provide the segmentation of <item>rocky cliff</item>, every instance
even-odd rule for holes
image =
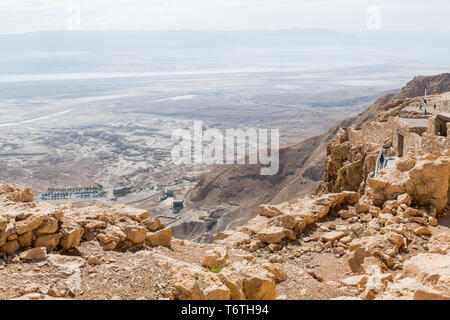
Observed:
[[[399,94],[385,97],[356,118],[348,120],[321,137],[311,139],[281,151],[281,175],[262,179],[251,167],[241,166],[221,167],[203,179],[190,196],[190,206],[213,206],[217,202],[224,202],[247,213],[235,227],[214,234],[213,243],[207,244],[172,238],[172,228],[168,228],[146,211],[121,205],[112,206],[94,205],[78,208],[71,205],[56,205],[34,201],[32,188],[9,184],[0,184],[0,299],[328,299],[450,299],[450,221],[448,216],[450,193],[450,150],[407,154],[397,159],[374,175],[379,148],[393,131],[382,129],[394,117],[407,114],[414,124],[419,118],[411,106],[422,99],[417,97],[401,97],[402,92],[414,92],[413,87],[426,83],[439,92],[447,88],[445,74],[440,85],[434,80],[420,78],[407,85]],[[302,185],[305,176],[320,177],[316,161],[325,150],[325,141],[331,142],[326,146],[325,174],[316,194],[303,196]],[[420,138],[414,125],[407,128]],[[371,133],[370,139],[363,136],[366,131]],[[303,149],[310,147],[308,157]],[[439,136],[440,141],[448,138]]]
[[[263,177],[259,175],[259,165],[228,165],[220,166],[204,176],[194,189],[188,194],[187,210],[208,212],[212,217],[206,221],[195,219],[196,215],[188,213],[189,218],[180,221],[180,224],[174,227],[174,233],[180,237],[210,242],[213,234],[242,225],[255,216],[259,203],[278,203],[318,192],[339,192],[345,190],[358,191],[367,176],[374,168],[379,146],[367,144],[354,145],[350,143],[344,131],[351,126],[358,127],[373,119],[386,119],[398,115],[404,106],[413,102],[420,102],[426,85],[429,95],[450,91],[450,73],[425,77],[417,76],[397,93],[389,94],[379,98],[366,110],[357,116],[341,122],[324,134],[303,141],[296,145],[285,147],[280,150],[280,170],[275,176]],[[215,224],[211,229],[207,226],[212,220]],[[194,231],[202,230],[201,236]]]

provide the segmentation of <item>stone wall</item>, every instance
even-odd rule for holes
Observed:
[[[425,153],[436,152],[450,148],[450,139],[436,135],[436,124],[433,117],[429,119],[427,128],[416,127],[409,127],[398,118],[391,118],[385,122],[367,122],[360,128],[352,127],[348,129],[348,136],[349,140],[352,145],[367,144],[375,144],[381,146],[386,141],[392,142],[392,155],[398,156],[399,134],[404,137],[403,146],[403,155],[420,155]]]
[[[390,121],[385,122],[368,122],[364,123],[360,129],[354,128],[349,128],[348,132],[349,140],[352,145],[363,143],[370,143],[382,145],[386,139],[391,139],[394,127]]]

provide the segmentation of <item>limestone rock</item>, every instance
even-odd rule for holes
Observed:
[[[175,272],[172,276],[172,280],[174,287],[176,290],[176,298],[180,300],[200,300],[205,298],[199,284],[198,283],[194,273],[184,268],[181,268]]]
[[[396,164],[398,170],[403,171],[408,171],[414,167],[415,165],[415,160],[409,157],[405,156],[405,157],[398,159],[397,163]]]
[[[5,194],[7,199],[8,199],[15,202],[32,202],[34,199],[34,192],[32,188],[28,187],[21,186],[14,184],[0,184],[0,195]]]
[[[40,215],[31,215],[31,216],[24,220],[17,222],[15,226],[17,235],[20,235],[38,228],[43,222],[44,221],[44,217]]]
[[[412,257],[404,263],[403,270],[399,276],[395,278],[393,284],[389,286],[384,294],[379,298],[386,299],[404,299],[427,300],[450,300],[450,281],[450,256],[441,254],[429,253],[422,253]]]
[[[230,296],[231,300],[244,300],[246,299],[245,294],[243,290],[243,281],[239,275],[235,272],[231,270],[226,268],[219,273],[218,276],[227,287],[230,291]]]
[[[257,234],[257,238],[262,241],[266,243],[272,244],[273,243],[278,243],[284,238],[285,234],[284,228],[282,227],[268,227],[261,231]]]
[[[348,262],[352,272],[357,272],[361,269],[361,264],[364,262],[364,258],[368,256],[370,254],[369,253],[366,247],[358,247],[351,253]]]
[[[419,227],[415,229],[414,228],[414,233],[417,235],[431,235],[431,232],[428,227],[424,226],[420,226],[422,227]]]
[[[270,272],[266,270],[257,269],[250,272],[248,271],[245,272],[243,284],[245,295],[249,300],[271,300],[275,299],[276,295],[276,286],[274,281],[273,276]]]
[[[6,227],[8,223],[8,221],[7,217],[0,214],[0,232],[4,230]]]
[[[351,210],[340,210],[338,213],[339,216],[343,219],[348,219],[354,217],[356,214],[357,213]]]
[[[356,275],[358,276],[354,276],[348,277],[340,281],[345,285],[348,286],[353,286],[363,288],[367,282],[368,278],[368,276],[366,275]]]
[[[84,231],[84,229],[79,227],[69,227],[62,230],[62,237],[60,241],[60,246],[64,249],[74,248],[79,245],[83,235]]]
[[[57,298],[47,295],[39,293],[28,293],[30,294],[26,294],[18,298],[12,299],[13,300],[61,300],[61,298]]]
[[[117,204],[110,207],[108,211],[120,216],[125,216],[133,220],[141,222],[150,217],[150,213],[146,210],[133,207],[127,206],[123,204]]]
[[[201,287],[203,294],[205,300],[230,300],[231,293],[227,286],[223,283],[217,275],[209,273],[203,273],[200,278]]]
[[[415,300],[450,300],[450,295],[444,293],[444,292],[436,290],[431,288],[424,287],[415,291],[413,298]]]
[[[398,196],[397,197],[397,201],[400,205],[403,204],[404,204],[409,207],[411,205],[412,199],[410,195],[408,194],[402,194]]]
[[[341,231],[333,231],[326,233],[321,237],[322,241],[326,242],[330,241],[332,242],[336,240],[338,240],[346,236],[346,233]]]
[[[30,247],[32,243],[33,236],[33,232],[31,231],[28,232],[23,234],[19,236],[18,235],[18,240],[20,247]]]
[[[10,255],[14,253],[19,250],[20,247],[18,242],[17,240],[13,240],[11,241],[7,241],[4,245],[0,247],[0,252]]]
[[[279,215],[282,215],[283,213],[278,207],[273,205],[269,205],[263,204],[258,207],[258,214],[264,216],[271,218]]]
[[[228,250],[224,247],[216,247],[214,248],[206,251],[204,257],[203,262],[203,266],[208,267],[210,267],[225,266],[227,261],[228,254]]]
[[[146,227],[148,231],[154,232],[165,228],[165,225],[161,223],[159,219],[157,218],[148,218],[141,222],[143,223]]]
[[[36,238],[37,239],[33,241],[33,247],[45,247],[47,250],[49,252],[53,250],[57,247],[62,236],[62,235],[58,233],[58,234],[41,235]]]
[[[269,226],[282,227],[286,229],[292,230],[295,227],[296,223],[296,219],[291,215],[280,215],[282,216],[277,216],[272,218],[266,223],[268,227]]]
[[[281,264],[277,263],[265,263],[261,265],[263,268],[272,274],[273,278],[277,284],[278,283],[284,281],[287,279],[287,275],[285,271],[283,269]]]
[[[39,234],[49,234],[54,233],[58,231],[58,221],[56,218],[50,217],[45,217],[43,220],[42,224],[37,228],[36,233]]]
[[[430,253],[437,253],[441,254],[446,255],[450,253],[450,234],[446,232],[444,232],[432,236],[428,244],[428,249]]]
[[[147,231],[146,240],[151,246],[162,246],[171,247],[172,235],[172,230],[170,227],[152,233]]]
[[[44,247],[37,247],[35,248],[34,248],[24,251],[19,255],[20,259],[25,260],[39,260],[46,259],[47,257],[46,248]]]
[[[369,204],[365,203],[358,203],[355,205],[355,209],[357,214],[369,212],[370,208],[371,208]]]
[[[145,241],[147,235],[147,231],[146,228],[139,226],[129,225],[124,228],[124,231],[126,235],[128,240],[130,240],[133,244],[137,244],[141,243]]]

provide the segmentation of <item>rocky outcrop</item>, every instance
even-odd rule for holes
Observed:
[[[378,298],[382,299],[403,299],[426,300],[450,300],[450,256],[430,253],[422,253],[414,256],[405,262],[403,270]]]
[[[343,206],[353,205],[357,203],[359,199],[359,195],[355,192],[346,191],[339,193],[333,193],[324,195],[314,198],[303,198],[296,201],[282,203],[278,205],[261,205],[258,210],[259,215],[247,223],[247,224],[232,231],[225,231],[214,236],[216,243],[221,243],[233,248],[239,247],[253,251],[269,244],[276,244],[286,241],[296,240],[306,227],[323,218],[331,212],[339,210]]]
[[[388,201],[395,200],[399,197],[411,197],[405,204],[409,207],[411,201],[413,205],[429,209],[431,217],[435,217],[436,213],[441,213],[446,207],[448,203],[449,182],[450,174],[450,151],[443,151],[445,152],[429,154],[422,156],[411,156],[400,159],[397,163],[395,168],[387,168],[383,169],[380,175],[375,178],[373,177],[368,179],[368,188],[366,192],[375,205],[381,206]]]
[[[145,210],[119,205],[109,207],[98,204],[79,209],[66,205],[58,206],[41,202],[37,203],[33,202],[33,189],[16,185],[2,184],[0,188],[0,254],[11,255],[22,249],[35,248],[26,255],[24,255],[24,259],[45,247],[47,252],[55,250],[68,250],[76,247],[83,241],[88,241],[95,239],[102,245],[105,250],[120,249],[128,249],[147,244],[151,246],[166,246],[170,247],[172,238],[171,229],[166,227],[157,219],[150,218],[150,213]]]
[[[170,269],[172,274],[172,280],[175,290],[175,298],[182,300],[243,300],[247,299],[254,300],[271,300],[276,298],[276,283],[286,280],[286,275],[282,269],[275,264],[256,262],[252,256],[249,260],[242,260],[227,264],[226,260],[227,252],[225,248],[216,248],[206,251],[203,265],[207,267],[212,266],[222,266],[220,270],[212,270],[164,256],[157,256],[158,264],[163,267]]]
[[[166,227],[157,219],[153,219],[147,211],[122,205],[118,205],[110,207],[99,204],[78,208],[68,205],[58,206],[43,202],[35,203],[22,195],[30,193],[27,188],[3,185],[0,199],[0,271],[9,262],[49,265],[61,271],[67,278],[63,284],[59,282],[47,287],[31,283],[20,289],[21,299],[49,299],[57,297],[78,296],[83,294],[86,278],[82,276],[84,270],[102,265],[105,259],[101,254],[93,255],[86,254],[86,248],[95,247],[106,253],[115,250],[119,253],[139,249],[144,253],[140,259],[152,251],[161,248],[172,247],[172,229]],[[286,275],[281,267],[266,260],[258,261],[241,250],[232,252],[230,258],[229,247],[212,245],[206,250],[201,264],[178,260],[166,254],[156,253],[151,257],[157,261],[157,265],[169,271],[171,275],[165,286],[174,289],[165,293],[169,296],[176,299],[234,300],[251,299],[276,299],[276,284],[286,279]],[[188,257],[191,253],[188,246],[181,240],[182,247]],[[74,253],[81,256],[66,255]],[[129,269],[131,265],[124,268]]]
[[[21,186],[14,184],[0,184],[0,197],[2,197],[14,202],[32,202],[34,199],[34,192],[32,188],[28,187]]]
[[[345,190],[350,191],[363,191],[366,178],[370,173],[374,171],[378,152],[378,146],[374,144],[363,144],[353,145],[349,140],[347,128],[338,130],[335,138],[327,145],[327,156],[324,168],[325,175],[316,192],[320,194],[331,192],[341,192]]]

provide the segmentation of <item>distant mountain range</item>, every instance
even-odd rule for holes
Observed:
[[[280,47],[313,46],[346,45],[357,45],[379,47],[411,47],[438,50],[442,48],[449,49],[450,45],[445,40],[448,35],[435,33],[390,32],[380,31],[348,34],[330,30],[312,29],[294,29],[290,30],[268,31],[214,31],[208,32],[179,30],[181,31],[50,31],[16,34],[0,35],[0,52],[43,51],[141,51],[173,49],[200,49],[244,47]]]

